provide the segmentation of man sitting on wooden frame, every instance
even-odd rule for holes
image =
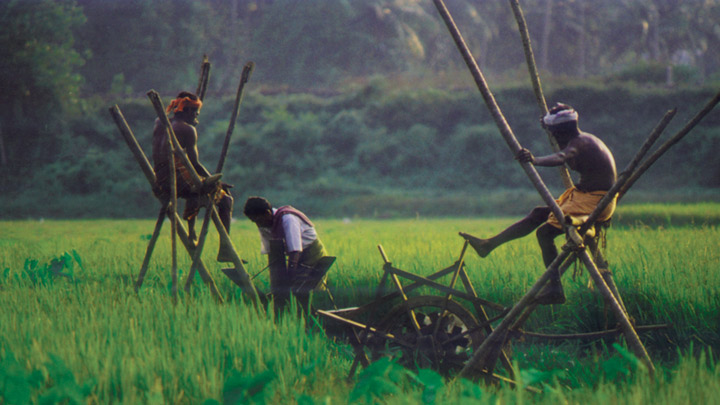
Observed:
[[[569,168],[580,173],[580,179],[577,185],[566,190],[557,201],[563,213],[567,216],[588,216],[595,208],[600,200],[616,181],[616,168],[613,155],[607,146],[598,138],[591,134],[580,131],[578,124],[578,114],[572,107],[558,102],[541,120],[541,124],[548,129],[562,150],[551,155],[535,158],[530,151],[524,148],[518,154],[517,159],[522,162],[529,162],[537,166],[559,166],[567,164]],[[527,235],[535,229],[545,265],[547,268],[559,254],[553,240],[563,233],[562,225],[552,212],[549,206],[535,207],[527,216],[491,238],[482,239],[460,231],[460,235],[465,238],[481,257],[486,257],[494,249],[504,243]],[[549,285],[537,298],[537,302],[541,304],[565,303],[565,297],[560,280],[560,273],[556,271],[550,279]],[[597,222],[603,222],[610,219],[615,209],[615,200],[602,213]]]
[[[203,181],[203,190],[193,191],[190,174],[180,158],[174,157],[176,175],[177,195],[186,200],[183,218],[188,221],[191,240],[196,240],[194,225],[200,207],[210,203],[205,196],[209,194],[213,195],[220,219],[229,234],[233,205],[233,199],[229,191],[230,185],[219,182],[221,174],[212,175],[199,161],[197,143],[197,132],[195,127],[198,123],[198,116],[203,102],[193,93],[183,91],[167,106],[167,113],[175,114],[170,120],[172,128],[179,143],[184,150],[193,167]],[[153,131],[152,146],[152,155],[157,182],[156,194],[162,199],[166,199],[170,193],[170,176],[168,156],[168,138],[164,127],[160,120],[156,119]],[[221,244],[217,258],[218,262],[228,262],[232,261],[231,247]]]

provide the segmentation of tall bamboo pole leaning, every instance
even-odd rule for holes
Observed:
[[[125,141],[142,170],[151,187],[155,187],[156,181],[156,175],[153,169],[132,132],[123,115],[118,106],[115,105],[108,109]],[[155,245],[159,237],[166,214],[166,203],[161,208],[150,240],[146,249],[146,252],[135,285],[135,291],[138,292],[143,283]]]
[[[236,94],[236,97],[233,109],[229,122],[229,124],[221,153],[216,169],[216,173],[222,172],[229,147],[231,137],[235,127],[235,124],[239,115],[240,106],[242,102],[243,98],[245,85],[249,80],[254,70],[255,65],[254,62],[250,61],[244,67],[242,71],[241,78]]]
[[[486,339],[460,373],[460,376],[466,376],[473,370],[484,367],[486,372],[491,372],[499,349],[504,343],[509,328],[525,308],[530,305],[535,297],[549,277],[551,270],[556,270],[568,255],[567,251],[563,251],[555,260],[526,295],[511,310],[503,321]],[[518,153],[521,148],[508,125],[494,99],[478,66],[442,0],[433,0],[435,5],[444,21],[474,78],[487,106],[514,156]],[[581,241],[575,228],[567,227],[561,210],[545,186],[533,165],[529,163],[521,163],[526,173],[541,196],[551,209],[557,218],[562,218],[563,227],[570,236]],[[650,361],[643,346],[629,322],[629,320],[600,276],[600,282],[595,282],[606,300],[615,302],[611,306],[618,318],[623,318],[630,327],[626,334],[626,338],[631,346],[643,348],[635,353],[642,356],[644,352],[645,360]]]
[[[529,74],[536,99],[540,112],[542,116],[546,115],[548,111],[546,100],[544,96],[532,48],[526,21],[518,0],[509,0],[514,15],[516,20],[521,37]],[[566,166],[564,165],[558,168],[565,188],[569,188],[573,186],[573,181]],[[558,143],[552,135],[550,131],[546,129],[546,133],[553,150],[557,153],[560,149]]]
[[[208,84],[211,65],[208,56],[204,54],[201,66],[198,84],[195,95],[196,94],[202,102],[204,100]],[[207,233],[207,227],[209,210],[206,210],[205,221],[201,232],[201,236],[196,246],[196,250],[193,256],[193,261],[190,270],[186,279],[185,287],[184,288],[186,292],[189,291],[191,285],[194,278],[194,274],[197,266],[196,257],[202,253],[204,239],[202,235]]]
[[[233,109],[231,115],[229,124],[220,157],[216,169],[215,173],[220,173],[222,172],[229,147],[230,141],[239,113],[240,106],[242,102],[245,85],[248,81],[254,68],[254,62],[248,62],[244,67],[241,75],[241,79],[239,84]],[[185,290],[189,289],[193,279],[197,264],[203,249],[209,227],[210,213],[211,210],[207,209],[205,215],[202,228],[199,236],[196,251],[193,260],[185,285]],[[244,269],[236,273],[241,278],[247,273]],[[250,279],[242,283],[251,283]]]
[[[195,94],[199,97],[201,101],[204,101],[205,96],[209,79],[211,65],[207,55],[203,55],[203,61],[201,65],[201,73],[199,77],[199,81],[197,89]]]
[[[471,73],[491,115],[514,157],[519,153],[522,148],[512,132],[495,99],[486,82],[485,78],[471,53],[445,5],[442,0],[432,0],[448,28],[463,58]],[[564,226],[564,216],[555,200],[545,185],[534,166],[528,162],[520,162],[521,166],[541,196],[544,201]]]
[[[168,148],[167,155],[169,166],[170,180],[170,198],[167,207],[167,211],[171,216],[171,257],[172,293],[173,303],[177,305],[178,295],[178,290],[177,285],[178,281],[177,260],[177,216],[175,215],[177,211],[177,195],[176,172],[174,150],[169,127],[166,127],[165,129]]]

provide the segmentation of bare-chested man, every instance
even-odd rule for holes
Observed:
[[[536,166],[560,166],[564,164],[581,175],[577,185],[566,190],[557,201],[564,214],[576,216],[588,215],[594,210],[599,201],[616,181],[616,168],[613,155],[606,145],[598,138],[591,134],[580,131],[578,124],[578,114],[572,107],[558,102],[541,121],[543,126],[549,129],[561,148],[559,152],[544,157],[534,157],[530,151],[523,148],[518,154],[517,159],[522,162],[529,162]],[[535,229],[545,265],[547,268],[557,256],[558,252],[553,239],[563,233],[562,226],[548,206],[534,208],[526,217],[489,239],[483,239],[461,232],[460,235],[465,238],[481,257],[485,257],[494,249],[504,243],[527,235]],[[563,303],[565,299],[558,271],[551,278],[547,287],[536,301],[541,304]],[[598,221],[608,221],[616,208],[614,200],[603,212]]]
[[[229,234],[233,204],[233,199],[228,190],[229,185],[218,182],[220,176],[211,174],[199,161],[197,143],[197,132],[195,126],[199,123],[197,118],[203,102],[195,95],[189,92],[182,92],[167,106],[167,112],[175,115],[170,119],[174,133],[179,143],[185,151],[190,162],[205,184],[201,193],[196,193],[191,190],[191,178],[187,168],[183,164],[181,159],[175,157],[177,193],[178,197],[184,198],[186,202],[183,218],[188,221],[190,230],[190,238],[195,241],[194,223],[200,207],[204,204],[203,200],[209,192],[215,189],[215,201],[221,221]],[[156,119],[153,131],[152,154],[157,179],[158,191],[161,197],[169,195],[170,189],[167,135],[160,120]],[[221,244],[217,259],[220,263],[232,261],[232,256],[227,247]]]

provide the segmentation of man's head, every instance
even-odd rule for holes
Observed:
[[[246,217],[247,217],[259,227],[268,227],[272,226],[273,218],[272,207],[269,201],[262,197],[249,197],[246,202],[243,211]]]
[[[168,113],[173,112],[176,118],[180,119],[191,125],[197,125],[199,112],[202,106],[202,102],[195,94],[185,91],[179,93],[177,97],[168,105],[167,110]]]
[[[560,142],[570,137],[577,136],[579,133],[578,122],[578,113],[569,105],[561,103],[556,103],[542,119],[543,124],[552,134]]]

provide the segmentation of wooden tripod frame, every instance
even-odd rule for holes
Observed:
[[[187,252],[193,260],[186,282],[186,290],[191,283],[196,269],[199,273],[202,279],[218,302],[224,301],[210,273],[200,257],[203,249],[210,217],[219,234],[222,243],[229,249],[234,268],[222,270],[254,301],[258,294],[219,216],[211,194],[205,196],[208,200],[201,238],[196,246],[191,240],[176,211],[176,200],[175,179],[171,178],[171,197],[167,200],[161,200],[161,207],[153,233],[147,247],[145,256],[135,285],[136,291],[142,286],[154,248],[159,237],[165,217],[169,217],[172,225],[171,233],[173,262],[173,299],[177,301],[177,277],[175,237],[179,236]],[[181,160],[191,176],[191,187],[199,193],[203,186],[202,180],[195,170],[177,139],[158,93],[151,89],[147,94],[168,136],[172,154]],[[114,105],[109,110],[119,130],[153,190],[157,188],[157,179],[154,171],[118,106]],[[227,148],[242,97],[242,90],[254,65],[250,62],[243,71],[235,106],[219,166],[221,168]],[[199,88],[199,94],[204,94],[209,74],[209,62],[204,58]],[[171,167],[171,177],[175,174],[174,167]],[[169,162],[174,163],[173,156],[170,156]]]

